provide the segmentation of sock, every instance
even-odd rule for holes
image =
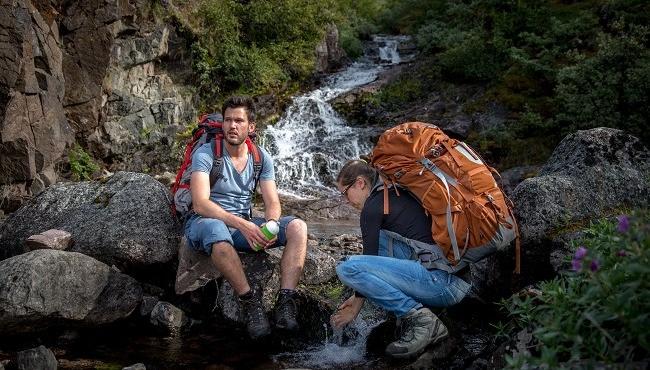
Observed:
[[[294,289],[280,289],[279,294],[279,295],[283,295],[294,296],[292,295],[296,294],[296,290]]]

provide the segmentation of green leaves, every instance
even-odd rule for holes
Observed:
[[[100,169],[98,165],[94,162],[90,155],[86,152],[77,144],[69,151],[68,155],[73,181],[90,180],[92,175]]]
[[[514,296],[500,304],[506,308],[518,327],[533,330],[536,346],[527,354],[517,354],[508,361],[511,368],[519,368],[525,364],[532,367],[547,365],[553,367],[567,367],[567,363],[573,361],[597,361],[602,363],[617,364],[646,358],[650,350],[648,328],[650,308],[650,218],[650,211],[643,209],[629,218],[629,229],[610,221],[602,221],[591,226],[584,240],[575,243],[576,253],[572,258],[581,260],[583,267],[576,272],[568,272],[553,280],[538,284],[542,294],[534,298]],[[601,262],[598,269],[590,269],[591,262],[597,260]]]

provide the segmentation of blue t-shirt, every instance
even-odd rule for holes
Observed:
[[[248,161],[242,172],[238,173],[228,152],[224,147],[223,152],[223,166],[222,177],[211,187],[210,199],[218,204],[226,211],[235,214],[244,214],[248,215],[251,207],[251,201],[255,191],[254,187],[255,183],[253,165],[254,161],[251,153],[249,153]],[[209,174],[213,165],[213,149],[211,143],[206,143],[196,150],[192,158],[192,163],[191,172],[198,171]],[[258,146],[262,156],[262,168],[260,174],[260,180],[275,180],[274,168],[272,159],[269,153],[264,149]]]

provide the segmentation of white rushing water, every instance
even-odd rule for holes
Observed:
[[[352,328],[346,332],[355,332],[354,338],[344,338],[343,330],[335,330],[333,336],[327,338],[324,343],[310,347],[300,352],[288,353],[284,353],[274,356],[274,360],[286,364],[308,368],[319,369],[342,368],[349,367],[366,363],[366,340],[372,329],[381,324],[384,320],[365,320],[358,316],[354,321],[349,324]],[[328,328],[323,328],[326,332]]]
[[[350,126],[329,104],[330,100],[355,88],[368,84],[376,79],[381,70],[402,60],[398,52],[399,43],[408,40],[403,36],[383,36],[374,38],[372,45],[377,49],[369,51],[380,58],[365,57],[344,70],[329,76],[320,88],[292,99],[292,103],[277,123],[266,128],[261,137],[263,145],[270,151],[274,158],[276,171],[276,179],[280,192],[304,198],[312,198],[331,194],[334,190],[334,177],[344,162],[350,159],[355,159],[371,150],[371,137],[377,134],[376,129]]]

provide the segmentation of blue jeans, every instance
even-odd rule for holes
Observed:
[[[398,317],[402,317],[412,310],[420,308],[424,305],[436,307],[446,307],[459,303],[472,287],[459,277],[442,270],[426,270],[418,260],[411,260],[411,247],[398,240],[393,240],[393,257],[387,257],[386,239],[388,236],[382,232],[380,236],[379,256],[364,255],[352,256],[337,266],[336,271],[343,284],[363,295],[373,303],[387,311],[394,313]]]
[[[195,214],[188,219],[185,225],[185,236],[191,249],[202,251],[210,255],[214,244],[220,242],[227,242],[233,246],[237,251],[244,252],[254,252],[243,235],[238,229],[228,227],[223,221],[216,219],[203,217]],[[286,229],[289,223],[297,218],[292,216],[286,216],[278,220],[280,230],[277,236],[277,240],[270,248],[286,245]],[[250,220],[260,227],[266,220],[263,218],[254,218]]]

